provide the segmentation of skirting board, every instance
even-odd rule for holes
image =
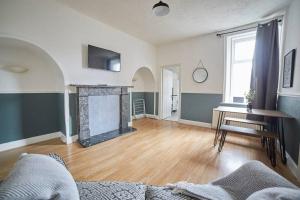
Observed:
[[[158,116],[156,115],[150,114],[146,114],[146,118],[158,119]]]
[[[298,166],[290,156],[286,151],[287,165],[290,170],[296,177],[299,182],[300,180],[300,168]]]
[[[212,124],[210,123],[201,122],[189,120],[181,119],[179,119],[178,122],[184,124],[192,125],[197,126],[209,128],[212,128]]]
[[[67,144],[70,144],[77,141],[78,139],[78,135],[74,135],[70,137],[67,139],[67,138],[62,132],[60,136],[60,137],[63,142]]]
[[[138,119],[145,118],[145,114],[140,114],[138,115],[134,115],[133,114],[132,119]]]
[[[36,143],[47,140],[55,138],[59,138],[60,137],[62,133],[60,132],[56,132],[52,133],[39,136],[37,136],[20,140],[10,142],[6,143],[0,144],[0,152],[3,151],[9,150],[11,149],[20,147]]]
[[[144,117],[149,118],[158,119],[158,116],[157,115],[149,114],[138,114],[140,115],[132,116],[132,119],[137,119],[146,118]]]
[[[300,180],[300,167],[298,167],[298,166],[291,157],[288,153],[289,152],[286,152],[287,166],[295,177],[296,177],[299,182]],[[276,144],[277,152],[279,155],[280,153],[280,145],[278,140],[277,142],[277,146]],[[281,163],[281,160],[280,161]]]

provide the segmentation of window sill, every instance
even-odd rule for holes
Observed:
[[[221,106],[237,107],[242,107],[243,108],[247,107],[247,104],[245,103],[229,102],[221,102],[220,105]]]

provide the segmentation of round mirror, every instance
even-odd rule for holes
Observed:
[[[208,77],[208,73],[206,69],[204,68],[196,68],[194,71],[192,77],[193,75],[193,80],[198,83],[202,83],[206,81]]]

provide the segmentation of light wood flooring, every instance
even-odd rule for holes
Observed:
[[[134,126],[138,129],[135,133],[125,135],[88,148],[83,148],[77,143],[66,145],[62,143],[59,139],[55,139],[3,152],[0,152],[0,179],[5,177],[18,157],[22,152],[47,154],[45,153],[54,152],[60,154],[65,160],[75,180],[112,180],[142,182],[150,184],[162,185],[179,181],[187,181],[195,183],[205,183],[221,176],[223,176],[233,171],[249,160],[259,160],[271,167],[270,163],[258,139],[235,136],[229,134],[222,152],[218,153],[217,148],[213,148],[214,131],[210,129],[187,125],[180,124],[176,122],[155,120],[151,119],[141,119],[134,122]],[[296,184],[299,185],[295,178],[287,168],[277,159],[278,163],[274,170]]]

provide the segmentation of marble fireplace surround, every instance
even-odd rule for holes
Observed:
[[[96,85],[72,85],[76,87],[77,99],[77,124],[78,140],[80,144],[84,147],[92,146],[93,145],[117,137],[135,130],[134,128],[127,126],[130,121],[130,100],[128,90],[129,86],[118,86]],[[107,96],[110,95],[119,95],[119,104],[120,102],[119,109],[120,113],[118,117],[117,121],[119,121],[119,129],[109,131],[104,133],[92,134],[90,128],[90,123],[89,123],[91,115],[89,113],[89,97],[96,96]],[[107,106],[106,104],[102,106]]]

